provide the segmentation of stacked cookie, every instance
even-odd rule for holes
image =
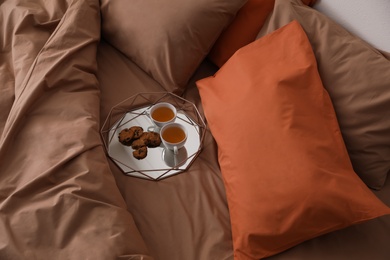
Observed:
[[[161,143],[161,139],[159,134],[155,132],[145,132],[141,126],[131,126],[133,127],[123,129],[119,134],[118,138],[120,143],[127,146],[131,146],[134,150],[132,155],[137,159],[144,159],[147,155],[148,147],[152,148],[160,146]]]

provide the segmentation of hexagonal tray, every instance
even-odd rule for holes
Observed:
[[[202,117],[194,104],[172,93],[164,92],[155,92],[151,93],[140,93],[125,100],[112,108],[101,130],[103,141],[108,155],[125,174],[131,176],[153,180],[159,180],[186,171],[201,151],[206,126]],[[120,143],[118,139],[119,133],[122,129],[137,125],[142,126],[145,132],[153,124],[148,115],[148,110],[155,104],[161,102],[168,102],[174,105],[177,110],[177,117],[175,122],[179,122],[187,128],[188,134],[187,142],[184,147],[180,149],[178,154],[174,155],[172,151],[166,149],[162,143],[159,147],[153,148],[148,148],[148,153],[146,158],[139,160],[135,159],[132,154],[133,149]]]

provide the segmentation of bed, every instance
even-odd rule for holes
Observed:
[[[158,0],[130,1],[123,0],[49,1],[0,1],[0,259],[99,259],[160,260],[300,259],[390,259],[390,177],[390,60],[388,1],[368,1],[234,0],[170,0],[168,4]],[[128,176],[108,154],[104,130],[114,107],[141,94],[150,96],[169,96],[193,104],[205,125],[201,135],[201,148],[185,170],[157,180]],[[160,100],[152,98],[140,103],[149,105]]]

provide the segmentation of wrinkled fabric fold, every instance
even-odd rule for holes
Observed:
[[[6,83],[0,86],[1,99],[0,180],[0,259],[115,259],[122,256],[128,259],[150,259],[147,249],[131,215],[127,210],[108,165],[99,134],[99,116],[100,94],[99,85],[96,75],[97,69],[96,56],[97,46],[100,39],[100,11],[99,0],[83,1],[59,1],[53,2],[9,1],[1,4],[2,33],[1,52],[1,80]]]

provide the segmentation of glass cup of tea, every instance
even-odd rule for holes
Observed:
[[[151,119],[153,123],[156,127],[153,126],[148,128],[149,131],[157,131],[165,125],[167,124],[175,121],[177,115],[177,111],[175,107],[171,104],[166,102],[161,102],[152,106],[149,112],[150,119]]]
[[[174,152],[175,156],[176,155],[178,154],[178,150],[184,146],[187,140],[187,136],[188,136],[187,130],[185,126],[179,123],[168,123],[161,128],[160,135],[162,142],[166,148]]]

